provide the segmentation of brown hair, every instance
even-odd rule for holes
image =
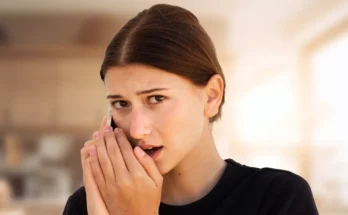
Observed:
[[[108,45],[101,68],[100,74],[103,81],[108,68],[114,66],[121,66],[134,63],[138,63],[152,66],[183,77],[190,81],[194,84],[200,86],[205,86],[213,75],[218,74],[225,80],[222,70],[216,56],[215,48],[210,38],[199,22],[195,15],[189,11],[180,7],[164,4],[158,4],[139,13],[125,24]],[[225,97],[225,85],[224,83],[223,97],[218,114],[211,118],[209,122],[213,122],[221,117],[221,108],[224,103]]]

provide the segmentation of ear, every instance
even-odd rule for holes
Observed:
[[[207,98],[204,111],[205,115],[209,118],[214,117],[218,112],[222,101],[224,89],[224,82],[222,78],[219,74],[214,74],[210,79],[205,87],[206,98]]]

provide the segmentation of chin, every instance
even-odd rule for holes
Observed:
[[[170,168],[162,163],[156,163],[156,165],[161,175],[163,176],[169,172],[170,172],[171,168]]]
[[[166,165],[166,163],[162,161],[159,161],[155,162],[155,163],[161,175],[163,176],[170,172],[170,171],[175,167],[170,165],[167,163]]]

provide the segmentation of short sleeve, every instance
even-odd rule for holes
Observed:
[[[275,177],[266,192],[264,197],[263,202],[260,208],[259,214],[286,215],[319,215],[311,189],[309,185],[306,180],[299,176],[290,172],[284,172]]]

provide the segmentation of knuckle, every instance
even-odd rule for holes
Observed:
[[[92,164],[100,162],[98,161],[98,157],[96,156],[88,156],[88,160],[89,159],[88,161]]]
[[[108,142],[107,147],[108,152],[110,156],[114,156],[118,153],[116,153],[117,151],[117,147],[116,143]]]
[[[84,143],[84,147],[86,147],[92,144],[93,144],[94,141],[93,140],[89,140]]]
[[[84,160],[84,164],[90,164],[91,162],[91,158],[89,157]]]
[[[80,154],[83,156],[85,154],[85,150],[87,149],[83,148],[80,150]]]
[[[122,179],[124,180],[117,180],[117,182],[116,183],[118,188],[122,190],[125,189],[123,190],[128,190],[132,188],[132,184],[131,180],[127,179]]]
[[[104,137],[107,142],[113,141],[115,138],[112,134],[113,133],[110,132],[106,133]]]
[[[82,149],[81,147],[80,153],[82,157],[86,157],[89,149],[91,148],[88,147],[83,147]]]
[[[95,131],[94,133],[93,131],[92,138],[95,138],[98,132],[99,131]]]
[[[87,153],[88,154],[92,147],[92,145],[90,145],[85,147],[84,147],[80,150],[81,156],[86,157]]]
[[[89,161],[92,166],[92,167],[95,171],[95,169],[100,167],[98,165],[99,163],[97,159],[96,159],[90,159]]]
[[[145,180],[144,179],[144,175],[138,172],[135,172],[134,174],[133,172],[132,179],[133,180],[137,182]]]
[[[101,166],[105,166],[109,164],[108,159],[106,157],[102,156],[99,158],[99,162]],[[95,162],[98,162],[97,158],[96,160],[95,158]]]
[[[120,140],[122,142],[126,141],[127,139],[124,133],[122,132],[120,132],[117,136],[118,140]]]
[[[108,154],[110,158],[110,160],[117,158],[118,156],[117,152],[115,147],[114,147],[109,148],[108,146]]]
[[[104,145],[104,140],[102,139],[95,141],[95,145],[98,147],[103,147]]]

